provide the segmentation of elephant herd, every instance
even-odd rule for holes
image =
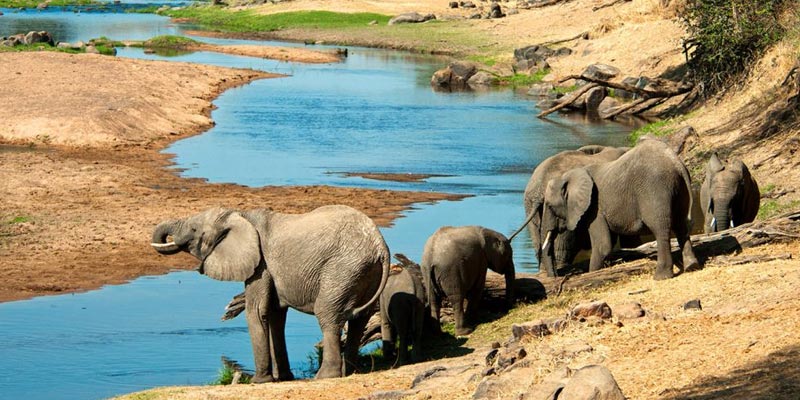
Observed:
[[[446,297],[453,306],[456,335],[468,335],[479,307],[488,268],[505,276],[507,301],[513,305],[515,273],[511,240],[527,226],[543,272],[554,277],[559,269],[572,263],[580,249],[591,249],[589,270],[599,269],[619,237],[621,244],[636,242],[641,234],[653,234],[659,248],[655,280],[673,277],[673,263],[684,271],[700,267],[689,240],[691,229],[692,188],[688,171],[673,150],[657,139],[645,139],[633,148],[587,146],[551,156],[536,167],[524,192],[526,222],[510,237],[481,226],[442,227],[427,239],[420,266],[391,271],[389,250],[379,230],[369,217],[350,207],[339,205],[321,207],[305,214],[283,214],[264,209],[244,211],[216,208],[189,217],[159,223],[152,236],[152,246],[164,256],[186,251],[200,261],[197,271],[214,279],[245,282],[245,311],[255,362],[254,383],[290,380],[294,378],[289,366],[284,333],[288,307],[316,316],[322,332],[322,360],[316,378],[340,377],[351,372],[356,363],[361,338],[368,321],[378,303],[385,357],[394,357],[397,343],[400,363],[408,360],[408,345],[412,345],[411,360],[421,360],[424,321],[431,321],[438,332],[441,302]],[[710,158],[700,195],[706,232],[721,230],[753,220],[758,210],[759,188],[744,164],[737,160],[726,165],[715,155]],[[670,231],[679,239],[680,255],[673,261],[670,244]],[[347,322],[347,334],[343,351],[340,336]]]

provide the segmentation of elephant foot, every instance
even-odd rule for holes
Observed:
[[[275,382],[275,380],[271,374],[267,375],[257,374],[252,377],[252,378],[250,382],[254,384],[268,383]]]
[[[684,269],[684,272],[689,272],[696,271],[701,269],[701,266],[698,260],[694,259],[689,261],[686,265]]]
[[[466,336],[470,335],[473,331],[473,329],[471,328],[458,328],[455,330],[456,336]]]
[[[322,366],[316,375],[314,379],[320,379],[337,378],[342,376],[341,368],[335,367],[328,367]]]
[[[278,381],[292,381],[296,378],[294,376],[291,372],[287,372],[289,373],[280,374],[277,380]]]
[[[657,280],[655,281],[670,279],[674,277],[674,274],[671,266],[668,268],[657,268],[654,274],[654,280]]]

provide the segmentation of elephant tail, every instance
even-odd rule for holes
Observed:
[[[377,290],[373,296],[368,302],[361,306],[356,308],[352,311],[351,318],[354,318],[358,316],[363,312],[371,307],[379,298],[387,283],[390,272],[390,255],[388,248],[384,242],[383,246],[384,250],[378,258],[382,265],[382,275],[380,284]]]
[[[534,207],[526,218],[524,223],[514,232],[508,237],[510,243],[514,238],[525,229],[525,228],[531,221],[535,215],[538,209]]]
[[[692,189],[691,178],[687,168],[682,162],[680,162],[681,168],[680,168],[683,180],[686,186],[689,198],[689,205],[687,214],[686,218],[687,218],[688,229],[690,234],[693,226],[692,213],[694,198]]]

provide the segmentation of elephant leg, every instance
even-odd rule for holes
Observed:
[[[398,324],[397,330],[398,338],[397,344],[398,346],[398,361],[399,365],[404,365],[408,363],[409,356],[408,347],[410,343],[410,334],[411,322],[410,318],[405,318],[401,324]],[[410,313],[406,315],[410,316],[411,310],[405,310]]]
[[[485,271],[479,276],[477,281],[473,287],[467,295],[467,301],[465,313],[465,323],[471,326],[477,322],[480,303],[485,285],[486,273]]]
[[[263,280],[257,280],[246,285],[245,296],[245,313],[249,331],[256,369],[253,377],[251,381],[255,383],[273,382],[271,348],[269,330],[266,290],[263,284]]]
[[[434,333],[438,334],[442,332],[440,318],[440,314],[442,298],[438,297],[432,287],[432,284],[429,284],[427,289],[432,321],[432,329]]]
[[[689,229],[686,222],[679,221],[678,223],[674,225],[674,231],[676,235],[681,253],[682,258],[681,269],[684,272],[688,272],[696,270],[700,268],[700,264],[695,255],[691,243]]]
[[[448,296],[448,298],[452,304],[454,316],[455,324],[455,330],[456,336],[465,336],[470,334],[472,330],[465,326],[464,300],[462,296],[451,295],[453,296]]]
[[[411,330],[413,334],[413,339],[411,343],[412,347],[412,351],[411,356],[412,362],[418,362],[422,360],[422,346],[423,328],[425,316],[425,308],[421,304],[414,308],[413,317],[413,322]]]
[[[319,370],[316,375],[316,379],[321,379],[339,377],[342,375],[342,362],[340,336],[344,324],[335,322],[329,323],[323,323],[321,318],[318,316],[320,323],[320,327],[323,334],[323,349],[322,362]]]
[[[557,269],[566,267],[572,264],[576,256],[578,251],[576,243],[577,239],[577,234],[573,231],[566,230],[555,235],[553,240],[554,262],[554,268],[557,275]]]
[[[606,222],[598,218],[591,223],[589,227],[589,233],[592,247],[589,269],[590,272],[599,270],[603,265],[605,259],[611,251],[612,247],[611,234]]]
[[[345,367],[344,374],[348,375],[355,372],[358,365],[358,358],[361,339],[371,314],[365,312],[364,314],[356,317],[347,322],[348,327],[344,356]]]
[[[285,325],[288,308],[272,310],[269,327],[270,335],[270,340],[272,347],[273,377],[278,381],[286,381],[295,380],[291,371],[288,356],[285,340]]]
[[[652,230],[656,238],[657,246],[657,264],[653,279],[658,280],[670,279],[674,276],[673,267],[673,263],[670,240],[669,229],[662,229],[658,230]]]
[[[386,318],[382,318],[381,325],[382,348],[383,354],[384,359],[389,360],[394,360],[395,356],[395,332],[390,322]]]

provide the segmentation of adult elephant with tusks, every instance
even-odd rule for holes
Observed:
[[[214,279],[245,282],[245,310],[256,366],[254,383],[293,379],[287,355],[284,332],[288,307],[316,316],[323,335],[323,358],[316,378],[338,377],[349,372],[355,364],[360,340],[375,303],[386,283],[389,273],[389,251],[381,234],[371,219],[359,211],[346,206],[324,206],[305,214],[284,214],[262,209],[243,211],[215,208],[187,218],[161,222],[152,235],[152,246],[161,254],[169,255],[184,251],[201,260],[198,271]],[[340,335],[345,323],[349,324],[343,364],[340,348]]]
[[[564,151],[550,157],[541,162],[534,170],[524,191],[524,204],[526,215],[526,220],[520,228],[510,236],[511,240],[528,225],[533,247],[539,261],[539,269],[546,272],[549,277],[556,276],[557,269],[571,264],[578,252],[582,249],[588,249],[589,239],[585,228],[574,230],[566,230],[566,223],[560,222],[556,229],[546,232],[542,231],[542,220],[545,188],[548,182],[571,169],[615,160],[627,151],[628,147],[610,147],[598,145],[588,145],[575,150]],[[546,242],[552,243],[552,246],[541,246]],[[546,247],[548,251],[541,251]]]
[[[499,232],[479,226],[470,226],[454,227],[446,226],[440,228],[427,240],[423,251],[421,267],[431,309],[431,314],[438,329],[441,302],[444,296],[452,303],[455,322],[455,331],[457,335],[469,335],[473,329],[466,326],[468,322],[474,322],[485,283],[487,268],[504,275],[506,287],[506,299],[510,305],[514,300],[515,273],[512,250],[509,240]],[[466,299],[467,305],[463,307]]]
[[[658,249],[658,259],[654,277],[657,281],[674,277],[670,240],[670,230],[675,233],[683,256],[676,263],[681,270],[691,270],[700,266],[694,254],[689,237],[691,229],[691,181],[687,169],[672,149],[657,139],[645,138],[636,146],[614,161],[573,169],[548,182],[545,194],[545,209],[542,223],[543,231],[555,232],[561,223],[566,223],[567,229],[573,231],[583,226],[588,227],[591,246],[590,272],[599,269],[612,248],[614,235],[638,235],[652,233],[656,238]]]
[[[746,165],[740,160],[734,160],[726,165],[722,163],[717,154],[713,154],[710,158],[707,166],[705,179],[701,187],[700,198],[705,220],[704,229],[705,233],[716,232],[753,221],[757,215],[760,203],[760,193],[757,183],[750,173]]]

